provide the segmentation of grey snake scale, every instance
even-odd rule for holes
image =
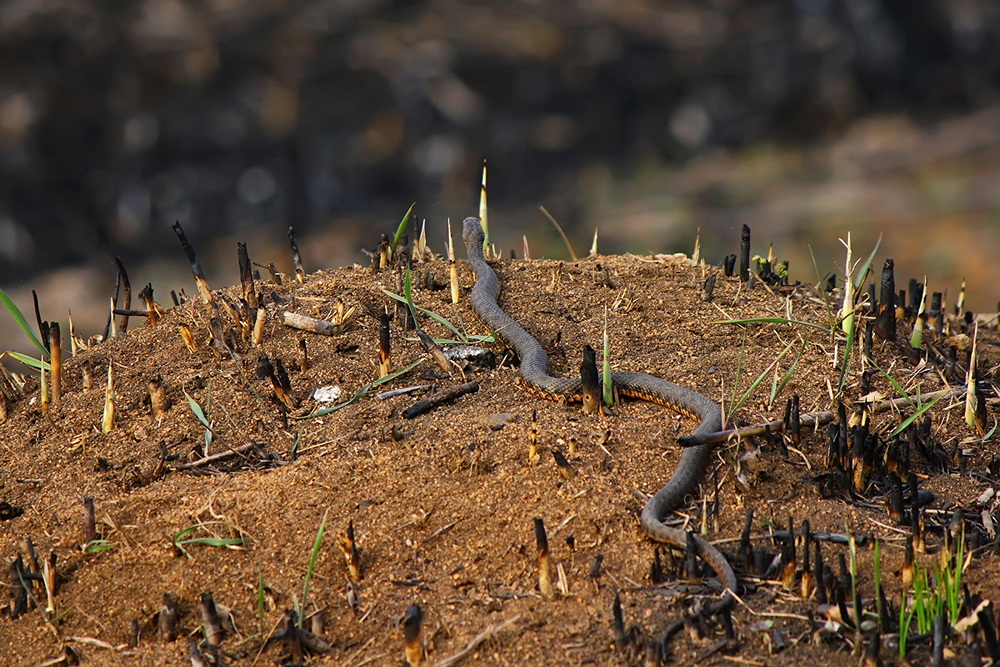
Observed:
[[[478,278],[471,292],[471,305],[480,318],[516,349],[521,360],[520,369],[521,378],[530,392],[552,400],[578,400],[582,393],[580,378],[558,378],[548,374],[548,357],[541,344],[497,304],[500,281],[483,256],[484,233],[478,219],[471,216],[463,221],[463,237],[467,250],[469,263]],[[662,518],[682,504],[686,496],[695,490],[708,465],[712,449],[711,443],[684,449],[674,474],[646,503],[641,513],[640,522],[647,534],[655,540],[683,549],[687,547],[689,534],[696,546],[698,554],[717,574],[727,590],[722,599],[710,607],[710,613],[720,610],[732,602],[731,592],[736,590],[737,582],[733,570],[720,551],[699,536],[664,524]],[[714,401],[699,393],[654,376],[631,372],[614,372],[611,379],[620,394],[645,400],[672,408],[701,420],[693,436],[722,430],[721,409]]]

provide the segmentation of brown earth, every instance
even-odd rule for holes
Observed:
[[[133,324],[127,335],[97,345],[66,362],[62,401],[43,412],[33,378],[0,430],[0,500],[24,513],[0,522],[0,548],[7,564],[24,552],[18,540],[30,536],[41,560],[56,554],[57,588],[52,615],[39,608],[0,617],[0,665],[35,665],[60,656],[66,646],[91,665],[176,665],[189,663],[189,638],[202,641],[199,601],[205,591],[230,612],[236,628],[222,642],[226,665],[272,664],[289,660],[291,648],[283,640],[265,643],[304,595],[310,557],[324,516],[328,522],[308,590],[306,612],[322,612],[329,652],[307,659],[317,665],[399,665],[405,660],[400,620],[412,604],[421,606],[428,665],[456,654],[485,629],[508,623],[460,661],[467,665],[628,664],[634,651],[616,651],[611,606],[620,594],[626,627],[637,626],[644,646],[689,612],[691,603],[718,595],[712,581],[678,581],[681,559],[661,545],[667,583],[653,584],[649,572],[658,546],[643,534],[637,519],[643,500],[669,478],[678,454],[677,439],[696,425],[668,408],[626,401],[609,417],[584,416],[577,407],[542,400],[520,390],[509,350],[496,343],[497,370],[473,369],[439,381],[422,379],[435,368],[417,341],[392,323],[392,368],[418,367],[326,417],[300,419],[321,407],[309,397],[315,387],[339,385],[344,402],[376,377],[378,321],[364,313],[336,338],[307,333],[282,325],[283,310],[330,319],[336,300],[361,309],[391,303],[380,288],[395,288],[395,277],[356,266],[308,275],[303,284],[260,282],[268,314],[261,349],[254,349],[223,307],[224,327],[234,332],[235,359],[209,346],[208,306],[199,299],[168,311],[157,326]],[[844,340],[812,328],[787,324],[720,324],[725,318],[791,317],[825,326],[831,319],[823,300],[808,288],[749,288],[716,270],[669,256],[598,256],[570,263],[542,260],[496,262],[503,289],[501,304],[549,349],[552,374],[576,374],[583,344],[600,347],[606,308],[614,368],[654,374],[695,389],[731,407],[762,373],[765,378],[730,419],[747,425],[781,418],[787,398],[798,393],[803,411],[834,409]],[[825,427],[783,453],[778,439],[753,438],[718,448],[700,495],[675,515],[734,555],[748,508],[754,509],[753,545],[778,554],[767,525],[810,520],[812,530],[875,536],[882,541],[882,577],[889,599],[898,605],[903,547],[910,532],[887,517],[877,471],[853,501],[845,490],[818,483],[829,470]],[[807,615],[817,604],[744,572],[745,587],[733,615],[736,639],[726,645],[720,623],[709,623],[705,637],[682,631],[666,644],[671,660],[707,664],[854,664],[851,632],[811,633]],[[964,424],[962,401],[946,399],[932,407],[929,443],[943,451],[945,473],[913,451],[912,468],[936,498],[925,513],[929,556],[919,556],[930,568],[954,508],[966,510],[968,536],[984,532],[979,494],[996,486],[993,446]],[[941,389],[950,371],[932,361],[916,361],[896,344],[876,342],[874,358],[911,396]],[[466,303],[472,275],[463,261],[458,268],[464,299],[452,306],[448,288],[415,290],[415,301],[472,334],[488,334]],[[476,380],[479,390],[409,421],[401,414],[420,394],[376,398],[378,391],[425,383],[448,387]],[[554,562],[565,572],[566,590],[547,600],[538,593],[533,518],[544,519]],[[300,407],[289,415],[255,372],[260,351],[284,362]],[[1000,596],[1000,564],[989,547],[969,562],[964,576],[972,592],[990,600]],[[201,407],[214,425],[209,454],[253,442],[254,450],[187,471],[176,467],[205,455],[206,436],[184,393]],[[1000,351],[996,326],[979,331],[980,368],[991,400]],[[179,638],[157,636],[157,615],[165,593],[177,596],[181,610]],[[337,539],[353,522],[363,577],[352,587]],[[84,554],[83,497],[94,498],[98,533],[112,548]],[[103,382],[113,364],[117,414],[114,430],[102,434]],[[171,544],[175,536],[197,523],[206,525],[183,537],[246,537],[241,547]],[[854,349],[842,398],[853,408],[866,362]],[[150,415],[149,381],[161,377],[172,406],[160,420]],[[862,548],[860,594],[873,599],[872,549]],[[876,414],[871,430],[883,439],[909,412]],[[542,462],[531,466],[526,457],[535,412]],[[787,385],[769,406],[773,380],[790,370],[801,347],[803,351]],[[823,559],[834,571],[848,548],[826,542]],[[447,282],[447,263],[437,260],[415,266]],[[871,385],[889,399],[900,394],[878,371]],[[954,635],[947,646],[958,655],[969,654],[970,637]],[[718,274],[713,301],[702,300],[702,281]],[[177,329],[186,323],[199,345],[190,352]],[[562,474],[551,451],[567,455],[575,474]],[[420,323],[433,336],[452,335],[429,317]],[[82,389],[83,365],[93,367],[94,388]],[[890,662],[898,654],[888,634],[881,655]],[[926,345],[946,350],[942,334],[931,332]],[[918,662],[927,658],[930,642],[914,642]],[[308,368],[299,366],[301,340],[308,347]],[[604,557],[598,578],[589,575],[596,556]],[[237,288],[214,293],[235,304]],[[138,644],[130,647],[133,622],[139,626]],[[33,592],[45,607],[45,591],[37,584]]]

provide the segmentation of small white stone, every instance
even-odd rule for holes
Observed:
[[[313,399],[320,403],[327,403],[337,401],[341,395],[341,387],[334,385],[319,387],[313,390]]]

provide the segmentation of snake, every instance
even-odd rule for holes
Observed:
[[[499,306],[497,300],[500,290],[500,280],[483,256],[484,232],[478,218],[470,217],[463,221],[463,238],[467,249],[468,261],[477,279],[470,293],[471,307],[482,320],[515,349],[520,359],[520,375],[525,387],[530,393],[552,400],[579,402],[583,399],[581,378],[562,378],[549,375],[547,354],[539,342]],[[709,613],[716,613],[729,606],[733,600],[732,593],[737,590],[737,581],[732,567],[718,549],[699,536],[665,524],[662,519],[684,502],[685,497],[694,491],[708,466],[712,450],[710,443],[685,448],[673,475],[646,503],[640,515],[640,525],[651,539],[682,549],[687,549],[689,539],[694,543],[698,554],[713,570],[727,589],[721,599],[709,607]],[[621,395],[636,398],[667,407],[701,420],[692,435],[696,436],[722,430],[722,418],[720,406],[709,398],[690,389],[648,374],[618,371],[612,373],[612,382]]]

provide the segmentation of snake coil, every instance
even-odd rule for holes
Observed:
[[[520,371],[522,379],[533,393],[555,400],[561,399],[578,400],[582,394],[580,378],[560,378],[549,375],[547,354],[537,340],[498,306],[497,301],[500,285],[498,278],[483,256],[484,233],[477,218],[469,217],[463,222],[463,237],[467,250],[469,263],[478,278],[471,292],[471,305],[481,319],[517,350],[521,360]],[[689,536],[694,543],[700,556],[717,574],[727,590],[723,598],[709,608],[709,612],[717,612],[733,602],[731,592],[736,590],[737,582],[733,570],[719,550],[697,535],[665,525],[661,519],[679,506],[687,495],[693,492],[708,465],[712,445],[705,444],[686,448],[673,475],[646,504],[641,514],[641,525],[651,538],[682,549],[686,548]],[[641,373],[615,372],[612,376],[613,383],[621,394],[673,408],[701,419],[693,435],[722,430],[721,410],[717,404],[703,395],[660,378]]]

